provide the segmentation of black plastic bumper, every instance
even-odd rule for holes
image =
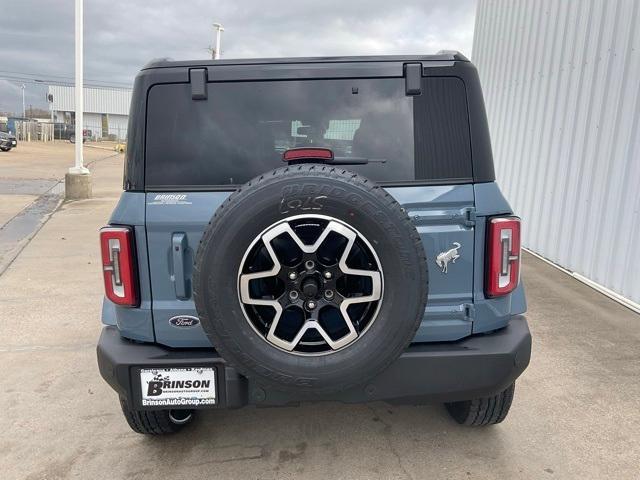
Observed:
[[[302,401],[335,401],[354,403],[382,400],[394,402],[439,402],[463,400],[496,394],[506,388],[522,373],[529,363],[531,350],[531,338],[525,316],[514,316],[507,327],[491,334],[472,336],[457,342],[412,345],[388,368],[366,384],[327,396],[297,395],[264,388],[248,380],[231,367],[212,349],[170,349],[158,345],[134,343],[121,337],[116,327],[104,326],[97,349],[98,361],[101,374],[120,396],[125,397],[131,405],[141,408],[139,368],[163,368],[192,366],[215,367],[217,371],[218,408],[237,408],[248,404],[265,405],[284,405]]]

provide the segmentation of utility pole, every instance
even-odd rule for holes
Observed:
[[[75,165],[71,167],[65,177],[65,197],[68,199],[81,199],[91,197],[91,179],[89,170],[83,164],[83,53],[83,0],[75,0]]]
[[[213,27],[214,27],[216,31],[215,38],[215,45],[212,51],[212,59],[216,60],[220,58],[221,48],[221,34],[224,30],[224,27],[219,23],[213,23]]]
[[[26,87],[24,83],[21,85],[22,93],[22,118],[26,118],[25,101],[25,89]]]

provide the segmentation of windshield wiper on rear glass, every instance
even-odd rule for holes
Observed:
[[[337,165],[360,165],[372,163],[386,163],[387,159],[372,159],[361,157],[334,157],[333,159],[329,159],[322,162],[326,164]]]

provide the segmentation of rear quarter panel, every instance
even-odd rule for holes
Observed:
[[[509,215],[514,213],[509,204],[502,194],[496,182],[473,184],[476,207],[476,227],[475,231],[476,241],[476,265],[474,273],[474,290],[473,299],[475,312],[472,333],[478,333],[489,332],[506,326],[513,315],[524,313],[527,309],[524,286],[521,279],[518,286],[511,294],[495,298],[485,298],[484,291],[486,230],[487,221],[490,217],[505,214]]]

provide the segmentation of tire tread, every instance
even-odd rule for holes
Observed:
[[[137,433],[151,435],[160,435],[174,433],[181,429],[183,425],[177,425],[170,420],[168,410],[137,410],[131,409],[125,399],[121,398],[120,403],[123,414],[131,429]]]
[[[482,397],[464,401],[446,403],[447,409],[452,417],[460,424],[468,426],[479,426],[494,425],[502,422],[506,417],[510,409],[513,400],[515,388],[515,382],[508,387],[508,388],[496,395],[488,397]]]

